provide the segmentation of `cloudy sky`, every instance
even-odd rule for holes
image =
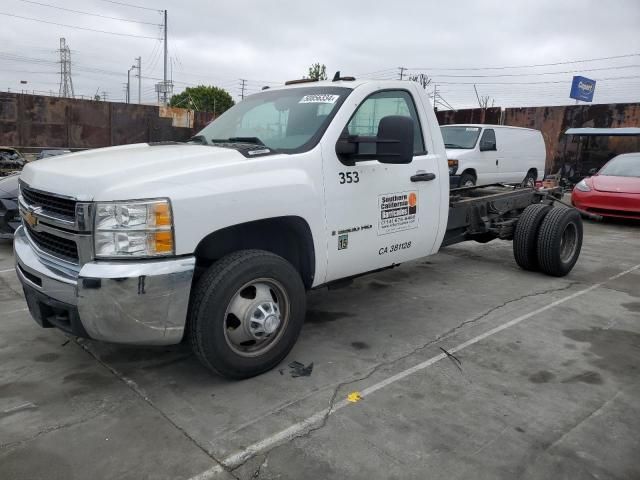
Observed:
[[[59,92],[58,38],[64,36],[71,49],[73,83],[76,96],[106,92],[107,100],[123,101],[128,69],[133,65],[135,57],[142,56],[142,90],[144,103],[155,101],[154,84],[162,78],[162,16],[158,9],[168,9],[169,53],[176,93],[190,85],[211,84],[225,88],[236,98],[240,93],[240,79],[246,79],[246,93],[253,93],[268,85],[303,76],[312,62],[325,63],[331,76],[336,70],[361,77],[399,78],[399,67],[407,68],[403,75],[424,73],[431,79],[430,93],[437,84],[438,101],[458,108],[477,105],[474,83],[480,96],[488,96],[498,106],[553,105],[573,103],[568,97],[572,75],[581,75],[598,80],[594,102],[640,102],[640,0],[598,1],[594,0],[480,1],[397,0],[380,6],[371,0],[327,0],[317,3],[286,1],[126,0],[3,0],[0,4],[0,90],[48,92]],[[132,100],[137,102],[137,80],[132,73]]]

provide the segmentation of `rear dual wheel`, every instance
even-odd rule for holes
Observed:
[[[537,256],[540,269],[546,274],[559,277],[565,276],[571,271],[578,259],[581,249],[583,237],[583,226],[581,217],[578,211],[572,208],[553,208],[545,217],[540,227],[537,245]]]
[[[535,204],[527,207],[519,219],[514,232],[513,246],[514,256],[518,265],[525,270],[538,271],[554,276],[565,276],[571,271],[577,261],[581,249],[583,233],[582,221],[579,214],[575,209],[563,208],[552,208],[548,205],[542,204]]]

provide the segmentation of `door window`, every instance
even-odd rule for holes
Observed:
[[[382,118],[386,116],[397,115],[411,117],[414,122],[414,155],[422,155],[426,153],[419,120],[413,99],[407,91],[397,90],[399,91],[385,91],[376,93],[370,96],[360,105],[347,126],[349,135],[367,136],[377,136],[378,126]],[[376,146],[372,143],[362,143],[360,147],[360,153],[374,154]]]
[[[492,129],[485,129],[482,135],[480,142],[480,150],[482,151],[493,150],[497,150],[495,131]]]

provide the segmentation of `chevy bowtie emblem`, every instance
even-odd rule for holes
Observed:
[[[35,227],[38,223],[38,219],[34,214],[33,212],[29,211],[23,215],[23,217],[24,221],[31,227]]]

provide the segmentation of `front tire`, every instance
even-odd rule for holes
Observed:
[[[476,180],[475,176],[470,173],[466,172],[465,172],[461,175],[460,180],[460,186],[463,187],[472,187],[476,185]]]
[[[305,288],[297,270],[283,258],[266,251],[256,250],[242,250],[229,255],[214,263],[199,279],[193,292],[188,323],[189,341],[196,356],[210,370],[222,376],[233,379],[249,378],[270,370],[285,358],[297,340],[304,321],[306,300]]]
[[[536,173],[532,171],[529,171],[524,179],[522,183],[522,187],[527,188],[534,188],[537,177]]]
[[[537,244],[537,256],[541,271],[549,275],[560,277],[567,275],[573,268],[579,256],[583,238],[583,226],[580,214],[577,210],[568,208],[553,208],[544,219],[540,227]]]

